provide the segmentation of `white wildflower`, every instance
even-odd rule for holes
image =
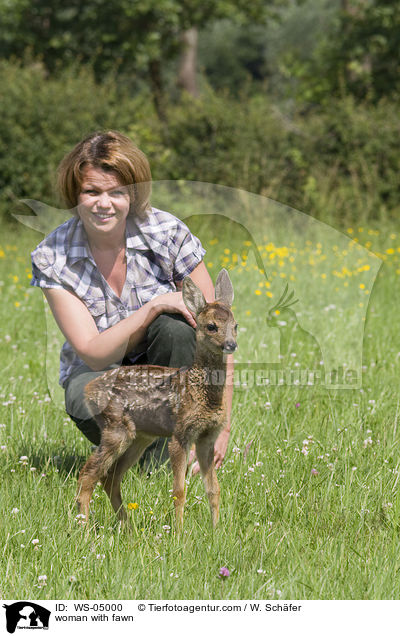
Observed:
[[[363,447],[366,448],[370,445],[372,445],[373,442],[371,437],[369,435],[369,437],[365,439],[363,443]]]

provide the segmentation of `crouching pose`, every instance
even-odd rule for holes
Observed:
[[[151,176],[147,158],[128,138],[117,132],[110,131],[92,134],[79,143],[61,162],[58,173],[59,190],[73,216],[47,236],[32,253],[33,284],[42,288],[55,318],[66,339],[60,355],[60,383],[65,391],[66,410],[83,434],[94,444],[100,444],[100,430],[83,397],[86,385],[105,371],[122,365],[149,364],[173,367],[192,366],[194,358],[196,321],[182,299],[182,280],[189,275],[209,303],[214,300],[213,284],[203,261],[205,251],[200,242],[178,218],[150,206]],[[228,419],[215,444],[215,466],[221,466],[227,447],[230,428],[229,419],[232,387],[228,387]]]

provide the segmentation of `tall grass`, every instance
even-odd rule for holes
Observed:
[[[399,488],[399,376],[400,340],[397,326],[400,241],[399,228],[387,224],[368,235],[368,228],[352,228],[362,242],[364,236],[373,243],[369,246],[385,259],[370,298],[364,335],[362,388],[333,391],[315,386],[242,387],[235,392],[230,446],[219,476],[222,494],[220,526],[213,533],[203,486],[198,475],[189,479],[184,533],[180,538],[175,534],[171,476],[167,465],[155,469],[149,474],[134,467],[123,481],[123,501],[139,504],[131,513],[134,531],[121,531],[106,496],[99,487],[94,493],[89,533],[78,523],[74,502],[78,473],[91,448],[49,393],[46,366],[46,322],[40,290],[29,289],[29,252],[41,238],[38,234],[26,231],[2,233],[0,257],[0,345],[2,365],[0,371],[0,461],[2,499],[0,595],[4,598],[60,599],[75,598],[129,599],[134,598],[210,598],[393,599],[400,595]],[[268,286],[259,287],[260,273],[251,260],[235,271],[236,312],[240,315],[240,360],[253,359],[259,327],[259,288],[267,301]],[[214,277],[221,265],[231,268],[233,256],[221,236],[217,242],[207,238],[207,262]],[[226,566],[232,574],[224,582],[217,577],[221,566]]]

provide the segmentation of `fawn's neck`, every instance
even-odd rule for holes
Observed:
[[[218,353],[210,352],[206,350],[202,347],[196,347],[193,365],[191,366],[198,368],[203,368],[213,370],[226,370],[227,362],[227,354],[224,354],[222,350]]]
[[[222,403],[226,382],[226,371],[227,367],[226,354],[212,354],[203,350],[196,349],[195,357],[193,365],[190,372],[197,377],[201,376],[203,380],[204,391],[207,401],[212,406],[218,406]]]

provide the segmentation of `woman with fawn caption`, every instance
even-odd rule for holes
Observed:
[[[151,173],[146,156],[126,137],[115,131],[91,134],[80,142],[60,163],[58,175],[59,190],[69,208],[74,208],[74,216],[47,236],[32,253],[33,276],[31,284],[42,288],[54,316],[66,339],[60,355],[60,383],[65,390],[66,411],[88,439],[95,444],[100,443],[100,430],[87,409],[83,392],[87,383],[105,370],[124,364],[153,364],[172,367],[191,366],[194,355],[196,322],[183,303],[181,291],[183,277],[189,275],[201,290],[209,303],[214,300],[213,284],[203,261],[205,251],[184,223],[170,214],[150,207]],[[215,463],[217,468],[221,465],[228,445],[230,422],[215,443]],[[232,384],[228,398],[231,404]]]

